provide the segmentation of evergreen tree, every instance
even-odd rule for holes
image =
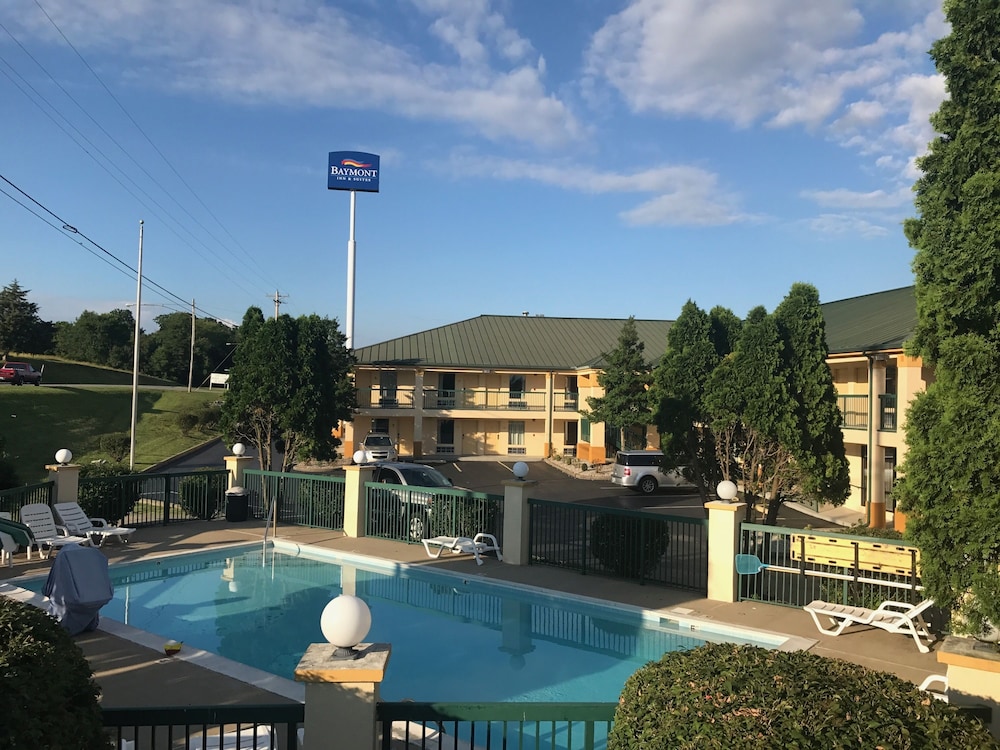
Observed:
[[[915,184],[917,217],[906,221],[905,232],[916,252],[913,263],[919,324],[910,349],[935,370],[935,380],[913,402],[906,417],[907,450],[897,491],[900,509],[908,513],[906,534],[920,547],[923,584],[939,606],[958,612],[957,628],[977,632],[989,623],[1000,625],[1000,525],[1000,374],[1000,140],[997,136],[997,115],[1000,105],[1000,5],[964,0],[947,0],[943,6],[952,31],[933,45],[931,53],[938,71],[945,76],[949,96],[930,120],[938,135],[918,163],[923,173]]]
[[[590,412],[582,412],[586,418],[593,422],[604,422],[607,426],[619,430],[619,447],[627,448],[626,431],[632,427],[649,425],[652,421],[652,413],[649,389],[652,380],[651,369],[644,357],[644,344],[639,338],[634,316],[624,323],[615,349],[602,355],[606,365],[598,377],[598,382],[605,392],[602,397],[587,397]]]
[[[0,356],[0,360],[5,359],[11,351],[26,351],[36,337],[41,322],[38,317],[38,305],[30,302],[27,297],[29,290],[23,289],[15,279],[0,291]]]
[[[653,400],[654,404],[654,421],[659,432],[666,470],[684,467],[689,479],[695,482],[703,501],[707,501],[710,491],[721,479],[711,431],[705,428],[708,418],[703,399],[706,381],[728,351],[719,351],[716,345],[729,346],[729,335],[718,336],[716,332],[729,332],[723,321],[729,322],[737,317],[730,312],[731,319],[716,309],[711,317],[689,299],[668,333],[668,348],[654,372]]]
[[[841,418],[830,368],[826,361],[828,354],[824,320],[817,289],[810,285],[796,282],[774,313],[782,343],[783,364],[792,403],[792,417],[796,426],[792,434],[791,452],[795,458],[797,495],[810,499],[841,505],[850,493],[850,477],[841,427]],[[776,503],[770,503],[766,523],[775,524],[778,507]]]

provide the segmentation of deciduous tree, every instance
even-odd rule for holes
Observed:
[[[905,222],[905,234],[916,251],[913,264],[919,324],[910,350],[935,370],[935,380],[914,401],[907,413],[906,434],[908,447],[897,492],[900,508],[907,513],[906,533],[920,547],[923,583],[938,605],[960,614],[953,628],[977,633],[989,623],[1000,625],[1000,461],[1000,235],[1000,142],[997,138],[996,117],[1000,101],[1000,6],[969,0],[947,0],[944,7],[952,31],[933,45],[931,54],[950,94],[930,120],[938,135],[918,163],[923,173],[915,184],[917,216]]]
[[[133,351],[135,320],[131,311],[124,309],[117,309],[107,313],[83,312],[74,323],[61,326],[56,331],[56,350],[59,355],[73,360],[97,364],[115,368],[131,370],[133,365]]]
[[[249,443],[255,447],[262,470],[271,470],[271,446],[281,446],[284,456],[282,470],[288,470],[294,462],[309,458],[333,459],[340,441],[331,434],[338,421],[350,419],[356,407],[356,397],[349,375],[353,360],[345,346],[346,340],[335,321],[312,315],[294,319],[286,315],[266,321],[259,307],[248,310],[237,333],[237,347],[230,370],[229,388],[222,410],[222,427],[228,438]]]

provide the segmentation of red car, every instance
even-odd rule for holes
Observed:
[[[31,383],[38,387],[41,383],[42,377],[42,371],[36,370],[28,363],[20,362],[5,362],[0,367],[0,381],[5,382],[9,382],[15,385],[22,385],[26,383]]]

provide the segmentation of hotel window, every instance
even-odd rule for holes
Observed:
[[[517,454],[522,455],[526,453],[525,444],[525,421],[508,421],[508,454]]]

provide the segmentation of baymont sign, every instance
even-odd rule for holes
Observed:
[[[328,189],[373,192],[379,192],[379,155],[363,152],[342,151],[329,153]]]

